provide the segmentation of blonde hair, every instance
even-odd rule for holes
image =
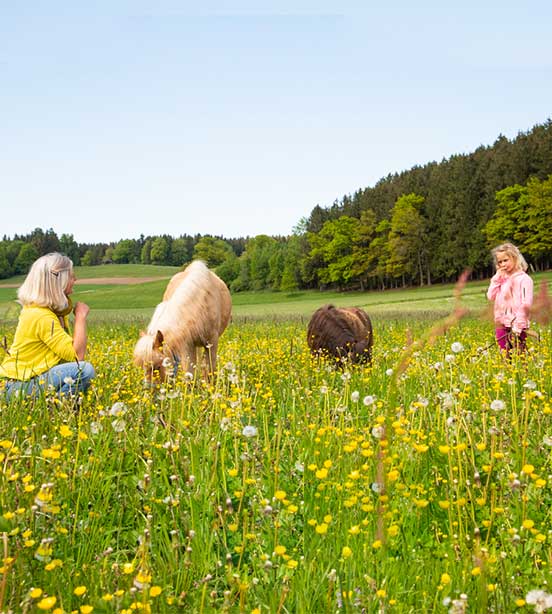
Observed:
[[[17,293],[19,302],[23,305],[35,305],[43,307],[48,307],[57,312],[61,312],[67,308],[69,303],[65,291],[73,273],[73,263],[66,255],[55,252],[39,257],[33,264],[26,278]]]
[[[520,270],[527,271],[528,265],[525,259],[518,248],[511,243],[507,242],[500,245],[494,248],[491,253],[492,253],[495,266],[496,269],[497,265],[497,253],[505,253],[512,258],[515,264],[515,269]]]

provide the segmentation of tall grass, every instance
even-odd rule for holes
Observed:
[[[551,460],[552,430],[550,328],[541,326],[542,341],[531,340],[527,358],[504,359],[494,346],[491,324],[471,318],[455,321],[429,336],[427,319],[377,318],[373,365],[354,369],[312,360],[306,348],[304,320],[236,318],[221,340],[219,372],[211,384],[182,377],[156,391],[144,390],[130,359],[141,321],[97,323],[90,328],[90,356],[98,374],[79,414],[49,398],[13,401],[0,409],[0,526],[3,555],[0,579],[0,611],[27,612],[265,612],[511,612],[526,606],[528,591],[547,587],[551,557]]]

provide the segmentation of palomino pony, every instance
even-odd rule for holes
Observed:
[[[231,312],[231,300],[230,293],[225,283],[200,260],[193,262],[183,271],[172,277],[164,293],[163,300],[156,308],[146,332],[141,334],[134,351],[134,363],[144,368],[146,382],[151,383],[164,380],[166,376],[176,371],[175,364],[180,364],[184,372],[194,373],[201,360],[200,351],[203,348],[203,374],[206,378],[215,371],[219,338],[229,323]]]
[[[332,305],[325,305],[317,310],[312,316],[308,326],[307,337],[307,342],[312,354],[332,357],[340,362],[344,360],[349,360],[354,363],[370,362],[373,342],[373,331],[370,319],[362,309],[354,307],[342,308],[337,308]]]

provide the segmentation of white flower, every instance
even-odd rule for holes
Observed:
[[[359,398],[360,395],[358,391],[353,391],[351,394],[351,399],[354,403],[358,402]]]
[[[321,386],[320,391],[321,394],[325,394],[329,391],[328,390],[327,386]]]
[[[528,592],[525,599],[527,603],[536,606],[534,611],[540,613],[552,608],[552,595],[545,592],[545,591],[539,589],[535,589]]]
[[[169,368],[173,366],[173,362],[172,361],[169,357],[165,357],[162,362],[162,366],[165,368]]]
[[[369,406],[374,404],[377,398],[375,396],[371,395],[367,395],[363,400],[363,404],[366,406]]]
[[[372,428],[372,436],[377,439],[382,439],[385,433],[385,428],[381,425],[379,425]]]
[[[351,374],[348,372],[344,372],[341,376],[342,381],[347,381],[351,379]]]
[[[435,369],[437,371],[441,369],[443,365],[441,362],[437,362],[432,365],[433,369]]]
[[[386,370],[386,375],[388,376],[392,376],[393,374],[393,370],[394,369],[390,368]]]
[[[446,354],[445,357],[445,362],[448,363],[453,363],[455,360],[455,356],[452,354]]]
[[[220,423],[220,429],[223,431],[227,431],[230,425],[230,419],[226,417],[223,417]]]
[[[68,385],[72,385],[76,382],[75,381],[72,377],[68,376],[63,379],[64,383]]]
[[[454,405],[454,395],[449,392],[442,392],[438,393],[439,398],[440,397],[442,408],[446,409],[450,409],[455,406]]]
[[[112,427],[115,432],[123,432],[126,428],[126,421],[123,419],[116,419],[112,421]]]
[[[295,468],[298,472],[303,473],[304,471],[304,464],[299,461],[298,460],[295,464]]]
[[[451,348],[452,352],[457,353],[459,353],[463,351],[464,350],[464,346],[459,342],[454,342],[451,344]]]
[[[90,423],[90,430],[93,435],[95,435],[99,433],[102,429],[102,427],[101,423],[94,421]]]
[[[491,410],[496,411],[500,411],[504,410],[506,406],[505,402],[499,399],[496,399],[491,402],[490,406]]]
[[[543,438],[543,444],[547,446],[552,447],[552,437],[548,435],[545,435]]]
[[[242,433],[242,435],[248,438],[251,438],[257,436],[258,432],[257,428],[255,426],[251,425],[247,425],[243,428]]]
[[[116,416],[120,414],[126,410],[127,409],[124,403],[122,402],[115,402],[109,411],[110,416]]]
[[[190,381],[193,380],[194,376],[193,373],[189,372],[187,372],[184,374],[184,378],[186,381]]]
[[[523,386],[524,388],[532,390],[536,389],[537,383],[532,380],[528,380]]]
[[[379,494],[383,492],[384,491],[384,487],[383,484],[376,482],[375,482],[371,484],[371,489],[374,493]]]

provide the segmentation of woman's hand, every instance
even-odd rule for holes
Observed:
[[[78,301],[74,307],[74,312],[75,318],[81,318],[85,319],[88,316],[90,309],[87,304]]]

